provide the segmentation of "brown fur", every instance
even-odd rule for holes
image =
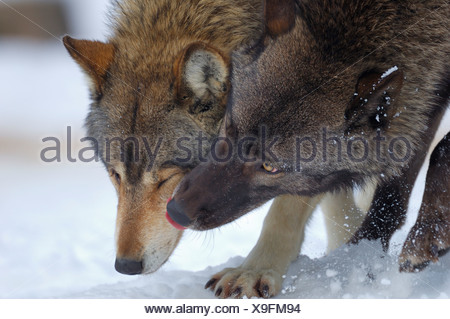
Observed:
[[[266,32],[272,36],[276,36],[288,32],[294,26],[295,22],[295,2],[288,0],[278,0],[276,1],[270,1],[264,3],[264,14],[266,18]]]
[[[106,75],[114,56],[114,46],[111,44],[107,44],[97,41],[76,40],[67,36],[62,40],[65,46],[72,57],[83,69],[90,77],[93,80],[95,92],[102,93],[102,85],[104,84]]]
[[[243,162],[236,152],[227,163],[210,162],[198,166],[184,179],[168,208],[171,215],[188,217],[185,225],[198,229],[209,229],[231,221],[272,197],[284,194],[313,195],[375,181],[378,186],[368,217],[352,241],[357,242],[362,239],[381,239],[386,248],[392,234],[403,222],[410,192],[449,99],[450,83],[450,67],[448,63],[450,52],[449,22],[450,8],[448,1],[392,1],[306,0],[297,2],[295,24],[291,32],[280,35],[277,26],[272,34],[269,29],[258,45],[239,52],[233,59],[231,103],[228,107],[223,132],[234,143],[243,136],[258,137],[243,155],[256,157],[255,162]],[[324,128],[329,135],[349,147],[355,159],[366,158],[362,161],[354,160],[345,150],[339,158],[339,142],[331,145],[322,139]],[[305,159],[314,153],[314,148],[308,144],[297,151],[298,138],[312,138],[317,144],[316,155],[311,161],[298,161],[298,155]],[[263,153],[263,131],[268,139],[277,141],[270,154]],[[411,145],[401,144],[389,149],[386,145],[399,137],[405,139]],[[377,133],[381,133],[386,142],[377,154]],[[276,168],[276,174],[264,171],[265,162]],[[380,76],[394,65],[399,70],[385,76]],[[368,155],[361,143],[353,142],[363,138],[367,143]],[[286,4],[277,1],[265,0],[275,6]],[[291,15],[285,14],[288,26],[292,23]],[[218,184],[212,182],[219,179],[224,182]],[[192,189],[189,185],[204,185]],[[278,33],[276,38],[266,36]],[[404,161],[394,160],[406,156]]]

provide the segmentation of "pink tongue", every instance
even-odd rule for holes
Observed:
[[[174,227],[179,230],[184,230],[187,228],[185,227],[184,227],[178,224],[174,221],[173,220],[168,213],[167,211],[166,213],[166,217],[170,224]]]
[[[170,216],[166,210],[166,218],[170,224],[174,227],[179,230],[183,230],[187,229],[187,228],[180,225],[173,220]],[[169,198],[167,202],[167,204],[173,199],[171,198]]]

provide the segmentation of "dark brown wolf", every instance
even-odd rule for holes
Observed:
[[[352,240],[355,244],[362,239],[380,239],[386,248],[392,235],[404,221],[409,195],[437,128],[449,102],[450,80],[450,6],[448,1],[328,0],[265,0],[265,33],[258,42],[238,52],[232,60],[232,90],[221,133],[221,141],[207,163],[202,163],[185,177],[168,207],[169,213],[175,221],[194,229],[210,229],[231,221],[271,198],[284,194],[311,195],[348,188],[374,180],[377,187],[368,216]],[[402,269],[411,270],[434,259],[450,245],[448,238],[448,140],[443,140],[433,157],[433,164],[427,181],[425,201],[434,205],[423,210],[416,226],[422,230],[409,236],[402,259]],[[442,234],[434,237],[430,227],[437,225]],[[415,239],[428,238],[420,245],[412,245]],[[445,194],[438,194],[435,188],[442,188]]]
[[[229,84],[229,63],[231,51],[260,37],[263,29],[261,0],[234,0],[228,1],[201,0],[127,0],[116,4],[112,27],[113,33],[106,43],[64,37],[64,43],[70,54],[88,75],[91,82],[92,105],[87,120],[88,133],[98,144],[98,154],[106,166],[119,198],[116,232],[117,253],[116,270],[126,274],[154,273],[168,259],[182,236],[182,230],[173,228],[165,218],[166,204],[180,180],[205,157],[212,140],[216,137],[224,114]],[[285,196],[276,199],[269,213],[260,239],[252,252],[241,267],[224,271],[214,277],[214,282],[235,282],[247,296],[272,296],[281,290],[282,277],[291,261],[296,258],[302,242],[305,223],[322,196],[316,198]],[[361,215],[354,206],[352,193],[327,194],[322,202],[328,218],[330,248],[335,247],[353,233],[361,222]],[[219,297],[230,297],[230,290],[216,291]],[[275,242],[284,243],[286,236],[290,241],[281,249]],[[347,220],[341,211],[348,211],[353,217]]]

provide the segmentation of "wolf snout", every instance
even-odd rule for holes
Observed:
[[[135,275],[142,274],[143,270],[143,265],[142,261],[137,261],[128,259],[118,258],[117,258],[115,262],[115,268],[117,272],[127,275]]]
[[[185,229],[191,225],[192,221],[184,212],[184,211],[182,207],[178,202],[173,199],[171,200],[170,200],[167,206],[167,212],[166,216],[168,220],[175,228],[180,229]]]

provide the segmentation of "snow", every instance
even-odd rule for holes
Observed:
[[[398,67],[397,66],[393,66],[381,75],[381,79],[384,79],[385,78],[394,72],[398,71]]]
[[[420,273],[399,273],[396,256],[382,251],[380,242],[363,242],[358,246],[343,246],[326,256],[319,258],[312,258],[302,255],[291,265],[283,285],[282,293],[274,299],[346,298],[450,298],[450,279],[449,275],[450,255],[445,256],[436,264],[430,266]],[[79,293],[64,295],[58,297],[79,298],[140,298],[149,299],[172,298],[184,299],[203,298],[214,298],[213,294],[202,287],[209,280],[210,276],[226,267],[236,267],[243,261],[243,257],[233,257],[221,266],[209,267],[200,272],[178,271],[160,271],[150,276],[141,277],[132,281],[98,286]]]
[[[257,240],[268,205],[240,219],[236,223],[205,233],[187,231],[181,243],[167,264],[157,272],[149,276],[129,277],[116,273],[114,269],[114,229],[117,200],[115,192],[101,163],[69,163],[66,159],[61,163],[43,164],[38,156],[43,147],[42,137],[57,136],[66,145],[65,137],[66,127],[71,125],[75,142],[83,136],[82,124],[87,111],[88,97],[84,77],[57,40],[45,43],[0,40],[0,151],[0,298],[215,298],[211,292],[203,289],[210,276],[226,267],[238,266]],[[415,218],[414,212],[408,218],[407,225],[397,233],[388,252],[383,253],[379,242],[363,242],[357,246],[343,246],[325,257],[325,236],[323,218],[318,210],[309,225],[301,253],[287,273],[282,292],[277,298],[450,298],[450,255],[446,255],[437,263],[416,274],[398,273],[397,258],[401,245]],[[417,214],[421,189],[418,187],[419,196],[414,196],[411,208]],[[450,122],[448,114],[443,122]],[[81,146],[74,142],[74,148]]]

